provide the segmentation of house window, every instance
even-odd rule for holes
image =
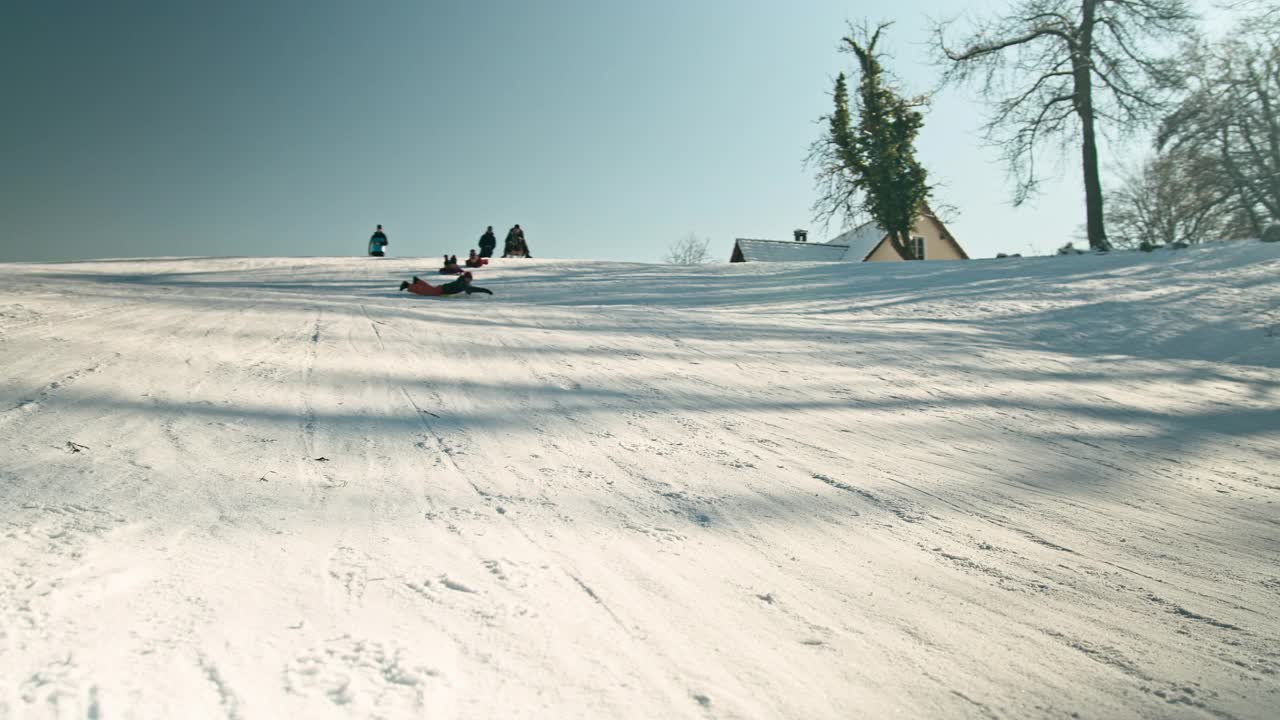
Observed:
[[[909,245],[908,245],[912,258],[920,260],[925,260],[925,239],[920,236],[914,236],[909,239]]]

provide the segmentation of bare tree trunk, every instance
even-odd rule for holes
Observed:
[[[988,139],[1000,145],[1018,184],[1014,199],[1018,204],[1037,188],[1036,150],[1052,137],[1080,144],[1088,239],[1091,249],[1103,251],[1113,248],[1106,234],[1102,181],[1100,177],[1098,136],[1107,123],[1121,131],[1141,128],[1163,109],[1169,84],[1168,57],[1178,42],[1194,32],[1196,22],[1188,0],[1008,0],[1004,17],[976,25],[960,51],[949,48],[943,38],[947,23],[937,25],[934,30],[943,56],[949,63],[945,83],[977,81],[982,97],[993,106],[994,113],[986,125]]]
[[[904,260],[914,260],[918,258],[912,257],[909,241],[909,231],[891,231],[888,236],[891,245]]]
[[[1264,76],[1260,76],[1254,68],[1250,68],[1250,79],[1255,88],[1263,111],[1261,117],[1264,123],[1271,157],[1269,162],[1263,161],[1264,167],[1269,166],[1272,171],[1268,181],[1268,197],[1264,202],[1273,219],[1280,219],[1280,122],[1276,116],[1276,110],[1273,106],[1270,90]],[[1269,57],[1264,62],[1266,66],[1265,71],[1269,74],[1274,73],[1280,76],[1280,72],[1271,65],[1272,61]]]
[[[1247,177],[1232,156],[1231,125],[1223,125],[1220,131],[1219,154],[1223,168],[1231,179],[1237,189],[1241,201],[1240,207],[1254,235],[1260,235],[1265,220],[1259,216],[1257,205],[1262,203],[1257,190]]]
[[[1083,0],[1079,44],[1074,50],[1073,67],[1075,91],[1075,107],[1082,124],[1082,159],[1086,205],[1086,224],[1088,241],[1093,250],[1110,250],[1111,246],[1106,236],[1104,224],[1102,187],[1099,173],[1094,111],[1092,99],[1092,73],[1091,66],[1093,33],[1095,20],[1096,0]]]
[[[1090,108],[1082,115],[1083,127],[1082,154],[1086,208],[1087,234],[1090,247],[1095,250],[1110,250],[1111,246],[1105,234],[1103,208],[1103,195],[1098,166],[1098,158],[1092,109]]]

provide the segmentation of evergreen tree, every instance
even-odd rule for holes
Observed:
[[[827,133],[813,148],[810,159],[819,163],[818,181],[825,191],[814,207],[820,217],[830,218],[838,214],[851,216],[863,211],[885,229],[894,248],[904,259],[916,259],[909,241],[911,230],[930,193],[925,168],[916,160],[914,143],[923,123],[923,115],[916,109],[924,104],[923,98],[904,98],[891,84],[880,61],[876,46],[887,24],[882,24],[872,33],[862,32],[858,38],[851,34],[843,39],[843,50],[853,53],[858,60],[860,75],[857,90],[858,121],[855,127],[850,109],[846,76],[842,73],[837,77],[833,93],[834,111],[827,119]]]

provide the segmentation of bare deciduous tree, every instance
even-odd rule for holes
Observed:
[[[1024,202],[1037,188],[1036,150],[1044,143],[1056,139],[1061,149],[1078,141],[1084,180],[1087,236],[1092,249],[1109,249],[1105,228],[1098,151],[1099,123],[1118,133],[1137,129],[1158,118],[1165,105],[1167,90],[1176,84],[1177,76],[1161,53],[1163,46],[1192,32],[1195,17],[1185,0],[1017,0],[1005,16],[977,25],[959,45],[948,43],[949,23],[939,24],[934,32],[946,66],[944,83],[977,82],[983,97],[994,105],[994,113],[986,126],[988,139],[1002,148],[1016,182],[1015,203]]]
[[[693,265],[704,264],[710,261],[710,255],[708,249],[710,238],[700,238],[694,233],[690,233],[669,246],[665,261],[670,264],[683,265]]]
[[[1134,247],[1172,243],[1194,244],[1207,240],[1222,239],[1228,235],[1232,217],[1227,197],[1211,185],[1198,182],[1208,171],[1213,159],[1189,150],[1155,156],[1145,161],[1139,169],[1127,173],[1118,189],[1109,194],[1109,224],[1113,231],[1109,239],[1118,247]]]
[[[1272,12],[1247,19],[1224,41],[1211,45],[1200,42],[1187,53],[1184,68],[1189,90],[1183,102],[1161,123],[1157,146],[1169,152],[1191,151],[1204,154],[1213,160],[1192,180],[1198,184],[1210,186],[1229,198],[1230,205],[1243,222],[1246,232],[1257,237],[1270,220],[1280,219],[1280,13]]]
[[[1231,11],[1243,12],[1251,14],[1256,18],[1267,20],[1272,19],[1280,19],[1280,5],[1276,5],[1274,0],[1223,0],[1212,4],[1218,7]]]

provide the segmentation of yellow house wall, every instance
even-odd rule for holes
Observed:
[[[958,252],[956,246],[942,237],[941,229],[938,224],[922,217],[913,229],[913,235],[925,237],[925,260],[954,260],[963,259],[963,255]]]
[[[942,238],[940,227],[935,223],[922,217],[912,229],[912,236],[925,237],[925,260],[955,260],[963,258],[954,245]],[[865,260],[870,261],[901,261],[901,257],[894,251],[891,244],[887,241],[881,243]]]
[[[897,253],[889,242],[883,240],[872,252],[865,260],[869,262],[876,261],[901,261],[901,257]]]

